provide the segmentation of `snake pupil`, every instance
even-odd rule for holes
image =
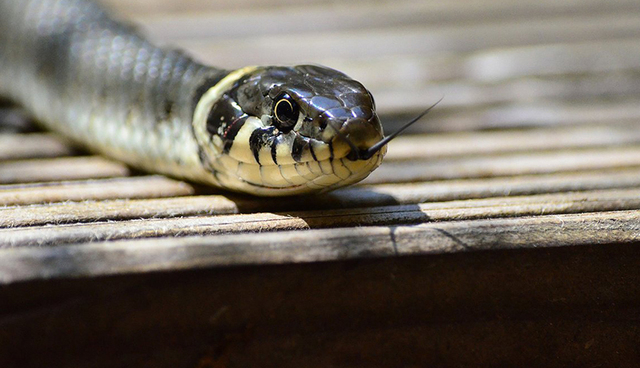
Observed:
[[[286,93],[283,93],[276,98],[274,108],[275,124],[278,129],[284,132],[288,132],[294,127],[298,120],[299,114],[299,109],[297,104],[290,95]]]

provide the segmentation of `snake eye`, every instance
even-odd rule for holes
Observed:
[[[298,120],[299,114],[299,108],[297,104],[290,95],[286,93],[281,93],[275,100],[275,104],[273,110],[277,128],[285,132],[289,131],[294,127]]]

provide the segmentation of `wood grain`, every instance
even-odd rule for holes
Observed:
[[[45,133],[32,133],[30,134],[0,134],[0,161],[21,159],[66,156],[74,154],[74,150],[67,144],[57,137],[51,134]]]
[[[50,204],[25,206],[17,206],[0,208],[0,228],[52,224],[81,223],[99,221],[117,221],[148,218],[162,218],[201,215],[227,214],[237,212],[236,204],[222,196],[190,196],[188,197],[175,197],[160,199],[121,199],[96,201],[92,200],[77,202],[61,202],[55,205]]]
[[[541,366],[637,366],[640,300],[640,114],[640,11],[636,0],[517,1],[509,0],[420,1],[361,0],[341,3],[330,0],[209,1],[205,0],[103,0],[158,43],[182,48],[201,61],[227,68],[256,64],[325,63],[359,80],[372,91],[387,134],[444,96],[430,114],[391,143],[383,165],[362,183],[321,195],[287,198],[257,198],[131,171],[123,165],[86,155],[38,128],[19,107],[3,104],[0,111],[0,367],[246,367]]]
[[[91,156],[87,157],[68,157],[45,159],[19,160],[0,162],[0,184],[5,184],[67,180],[72,180],[96,178],[121,177],[129,175],[129,170],[125,164],[119,163],[97,156]]]
[[[540,129],[486,131],[476,132],[464,132],[420,134],[399,137],[390,143],[385,162],[407,160],[432,160],[444,157],[490,155],[524,152],[566,150],[629,145],[640,142],[640,123],[624,124],[613,124],[607,125],[582,125],[578,127],[555,127]]]
[[[636,208],[640,194],[636,188],[547,194],[423,203],[407,203],[400,205],[375,206],[375,202],[369,203],[362,203],[363,207],[344,209],[331,209],[326,205],[322,211],[290,211],[282,213],[285,217],[274,218],[269,221],[296,223],[295,217],[303,219],[309,227],[340,227],[428,221],[443,221],[478,218],[507,217],[558,213],[589,212]],[[40,205],[0,208],[0,228],[20,227],[52,224],[79,223],[98,221],[120,221],[134,219],[182,218],[189,216],[203,216],[233,214],[239,211],[238,204],[222,196],[195,196],[158,199],[90,201],[60,203],[56,205]],[[246,218],[247,222],[255,220],[250,214],[236,216]],[[335,208],[344,207],[344,203],[334,203]],[[163,224],[171,224],[174,220],[168,220]],[[225,221],[222,217],[215,221]]]
[[[223,235],[124,241],[48,247],[11,248],[3,250],[3,261],[0,265],[0,280],[4,284],[38,278],[68,277],[200,268],[205,267],[256,264],[272,264],[314,262],[400,255],[424,254],[532,247],[552,247],[619,243],[629,244],[640,241],[640,214],[637,210],[499,219],[458,221],[443,223],[426,223],[410,226],[361,227],[268,233],[257,236],[253,234]]]
[[[620,148],[593,148],[577,150],[557,150],[542,152],[515,154],[507,156],[497,155],[479,155],[456,158],[424,161],[414,155],[414,160],[408,162],[391,162],[377,170],[362,182],[369,184],[378,183],[393,183],[427,181],[451,179],[493,177],[544,174],[577,171],[591,171],[640,166],[640,146],[629,146]]]
[[[626,190],[574,193],[506,198],[495,198],[486,200],[432,203],[426,204],[316,211],[303,211],[284,213],[261,213],[209,216],[211,212],[227,213],[236,210],[232,202],[217,198],[201,198],[196,200],[211,208],[205,209],[194,207],[187,200],[183,205],[172,200],[142,202],[138,213],[141,219],[123,222],[115,220],[127,219],[133,215],[124,210],[122,216],[105,207],[85,205],[87,215],[94,213],[96,223],[75,223],[59,227],[39,226],[0,229],[0,247],[45,246],[54,246],[62,244],[134,238],[163,237],[179,237],[183,236],[276,231],[298,229],[332,228],[450,221],[558,214],[640,209],[640,190]],[[61,218],[61,222],[74,222],[82,219],[65,212],[66,216]],[[28,211],[22,211],[23,220],[36,217]],[[7,226],[21,226],[19,212],[16,221]],[[143,212],[153,211],[152,205],[158,206],[154,213],[139,214]],[[60,215],[45,213],[54,220]],[[10,210],[1,212],[0,215],[12,215]],[[196,217],[187,217],[194,213],[201,215]],[[155,217],[174,217],[161,220]],[[213,206],[224,207],[218,211]]]
[[[193,188],[188,184],[159,176],[147,176],[143,177],[121,178],[114,179],[92,180],[73,182],[42,183],[7,185],[0,185],[0,205],[4,206],[73,201],[124,198],[147,198],[186,195],[193,193]]]
[[[388,0],[378,0],[373,3],[381,8],[391,8],[395,6],[403,8],[421,9],[425,12],[434,13],[440,16],[447,13],[452,15],[443,19],[452,23],[459,21],[459,17],[454,16],[464,11],[463,17],[472,17],[492,21],[500,17],[511,17],[524,16],[537,9],[544,11],[549,15],[576,10],[580,11],[595,12],[606,10],[616,10],[633,9],[634,2],[629,0],[613,0],[605,5],[595,0],[582,0],[567,4],[552,2],[539,2],[528,0],[515,3],[508,0],[495,0],[476,2],[469,1],[460,3],[454,3],[440,0],[396,2]],[[271,0],[260,2],[249,7],[245,3],[230,1],[226,2],[222,1],[218,4],[200,0],[188,0],[179,6],[191,13],[204,13],[199,6],[204,6],[211,12],[225,12],[224,4],[234,5],[245,10],[252,10],[246,8],[257,8],[261,11],[267,11],[271,9],[273,13],[304,7],[318,6],[311,11],[326,9],[327,5],[336,9],[352,8],[360,10],[368,5],[366,1],[358,1],[353,4],[336,4],[330,0],[307,0],[298,6],[292,6],[290,0]],[[163,6],[176,6],[172,1],[166,0],[155,1],[143,0],[132,3],[122,0],[100,0],[106,4],[111,4],[128,7],[130,14],[135,15],[135,8],[144,9],[145,15],[158,16],[163,12]],[[500,9],[508,9],[514,13],[508,14],[493,14],[494,18],[487,18],[492,12]],[[180,16],[181,12],[171,11],[169,15]]]

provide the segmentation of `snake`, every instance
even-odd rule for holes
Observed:
[[[380,165],[387,150],[387,144],[396,134],[385,137],[371,92],[359,82],[334,69],[318,65],[270,66],[244,66],[232,71],[203,64],[177,48],[159,47],[147,39],[135,26],[112,15],[99,4],[88,0],[0,0],[0,94],[20,104],[43,126],[90,150],[143,170],[258,196],[281,196],[325,192],[361,181]]]

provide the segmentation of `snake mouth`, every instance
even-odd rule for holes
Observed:
[[[285,133],[273,131],[273,127],[265,127],[259,118],[249,118],[239,130],[229,151],[220,155],[216,161],[219,166],[217,171],[230,173],[224,177],[220,176],[219,180],[237,187],[249,187],[263,195],[285,195],[305,193],[311,191],[320,192],[351,184],[363,179],[380,164],[386,149],[380,150],[367,159],[350,160],[354,147],[363,150],[380,139],[380,133],[359,125],[345,125],[339,134],[334,134],[328,142],[304,136],[298,132],[292,131]],[[363,141],[356,137],[367,137]]]
[[[335,159],[278,165],[261,166],[238,162],[227,156],[223,157],[220,162],[224,165],[226,173],[234,173],[234,175],[219,175],[217,179],[226,184],[233,184],[235,188],[251,188],[258,195],[279,196],[303,194],[311,192],[321,193],[358,182],[367,177],[382,162],[383,152],[379,152],[370,159],[353,161],[346,158]]]
[[[217,142],[215,136],[213,143],[221,148],[219,156],[228,156],[244,164],[257,165],[262,167],[288,165],[297,163],[302,164],[309,162],[319,162],[327,160],[335,160],[344,158],[351,154],[354,148],[365,149],[373,142],[377,142],[380,138],[380,134],[375,132],[371,134],[364,134],[361,128],[346,125],[343,133],[332,131],[330,136],[324,137],[309,137],[294,130],[284,133],[271,126],[265,126],[261,119],[249,117],[238,128],[233,138],[233,143],[227,147],[223,141]],[[364,141],[356,136],[370,137]]]

